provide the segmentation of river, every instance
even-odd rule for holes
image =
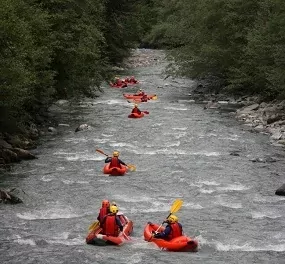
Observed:
[[[190,80],[170,77],[166,79],[163,70],[166,65],[161,51],[140,50],[137,52],[151,56],[159,55],[157,63],[131,69],[127,74],[136,76],[141,82],[138,86],[119,89],[104,86],[104,93],[98,98],[85,100],[63,108],[58,116],[59,125],[57,134],[43,136],[36,151],[38,159],[15,164],[11,170],[1,174],[0,188],[16,187],[23,190],[23,204],[15,205],[0,205],[0,255],[1,263],[99,263],[103,264],[138,263],[228,263],[285,263],[285,197],[274,196],[275,190],[283,184],[285,167],[284,150],[270,145],[266,135],[251,133],[245,129],[226,112],[211,110],[204,110],[202,105],[196,104],[189,100],[189,94],[195,83]],[[121,246],[97,247],[85,244],[88,227],[96,218],[102,199],[108,199],[116,202],[120,210],[134,222],[134,231],[130,242]],[[183,226],[184,232],[190,236],[198,233],[199,251],[195,253],[173,253],[159,250],[154,245],[143,240],[143,228],[148,221],[161,223],[168,214],[173,201],[178,198],[183,200],[183,206],[176,214]],[[107,153],[117,150],[121,153],[120,158],[127,163],[136,164],[137,170],[122,177],[108,177],[102,173],[105,157],[95,150],[100,149]],[[140,105],[139,109],[149,111],[148,115],[140,119],[132,119],[126,118],[134,105],[123,98],[122,92],[134,92],[141,87],[148,93],[157,94],[158,99]],[[268,156],[275,157],[277,161],[270,163],[261,163],[249,161],[255,158],[263,158]],[[91,129],[75,133],[75,127],[84,123],[91,125]],[[239,151],[239,156],[229,155],[234,151]]]

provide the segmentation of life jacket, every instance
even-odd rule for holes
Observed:
[[[171,225],[170,223],[171,231],[167,239],[170,240],[177,237],[182,236],[182,230],[181,226],[177,223],[172,223]]]
[[[117,237],[119,233],[119,229],[117,224],[116,223],[116,215],[108,214],[109,215],[105,216],[103,226],[103,233],[104,235],[113,236]]]
[[[141,99],[142,102],[147,102],[148,101],[148,97],[145,95],[143,95],[143,97]]]
[[[121,168],[121,165],[118,158],[116,157],[112,157],[109,167],[111,168],[116,167]]]
[[[100,210],[98,219],[101,224],[103,220],[103,219],[108,213],[108,208],[106,207],[102,207]]]
[[[136,106],[132,111],[132,113],[142,114],[141,113],[141,112]]]

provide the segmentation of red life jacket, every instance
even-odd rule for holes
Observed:
[[[98,219],[100,223],[101,223],[103,219],[108,213],[108,208],[106,207],[102,207],[104,208],[101,208],[99,213],[99,217],[98,218],[100,219]]]
[[[141,112],[136,106],[132,111],[132,113],[142,114],[141,113]]]
[[[111,168],[116,167],[121,168],[121,165],[118,158],[116,157],[112,157],[109,167]]]
[[[182,229],[178,223],[173,223],[169,226],[171,227],[171,231],[168,237],[168,240],[170,240],[177,237],[182,236]]]
[[[105,217],[103,225],[103,234],[111,236],[115,236],[117,237],[119,233],[119,228],[116,223],[116,216],[110,214]]]

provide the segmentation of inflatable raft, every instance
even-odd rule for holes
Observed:
[[[186,236],[180,236],[175,238],[171,240],[166,240],[158,238],[153,238],[151,233],[155,232],[158,228],[158,232],[162,232],[164,229],[163,225],[161,227],[157,224],[147,224],[144,229],[144,237],[145,241],[151,242],[155,244],[156,244],[156,246],[164,250],[170,251],[181,252],[196,252],[198,249],[198,241]]]
[[[104,166],[103,171],[104,174],[108,174],[112,176],[122,176],[127,172],[128,168],[127,166],[121,165],[121,167],[114,167],[110,168],[110,163],[109,163]]]
[[[127,99],[141,99],[142,97],[142,95],[130,94],[123,94],[123,96]],[[158,96],[154,94],[151,94],[147,95],[148,100],[152,99],[156,99],[157,97]]]
[[[127,237],[132,233],[133,229],[133,222],[121,213],[119,211],[117,214],[119,217],[124,227],[122,233],[121,231],[118,237],[110,236],[109,236],[102,234],[102,228],[98,225],[92,230],[89,232],[86,238],[86,243],[89,244],[100,246],[115,245],[121,245],[131,238]]]
[[[129,116],[128,114],[128,118],[140,118],[144,116],[144,114],[142,111],[140,114],[136,113],[131,113]]]

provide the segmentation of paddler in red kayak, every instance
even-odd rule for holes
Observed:
[[[138,96],[144,96],[145,94],[145,92],[141,89],[140,89],[133,95]]]
[[[103,200],[102,202],[102,206],[99,211],[99,213],[97,219],[100,223],[101,223],[104,217],[110,212],[109,209],[110,208],[110,204],[109,200]]]
[[[127,166],[127,164],[126,164],[121,160],[119,158],[119,153],[118,151],[114,151],[113,153],[113,157],[108,157],[105,159],[105,163],[110,163],[110,167],[109,165],[110,168],[117,167],[121,168],[121,165]]]
[[[164,230],[163,232],[157,233],[152,236],[155,238],[161,238],[166,240],[170,240],[172,239],[183,235],[183,231],[182,226],[178,221],[178,217],[172,214],[171,214],[164,223],[167,223],[167,225]]]
[[[117,216],[118,208],[117,206],[113,205],[111,206],[110,207],[110,213],[105,216],[102,221],[101,226],[103,230],[102,233],[105,235],[109,236],[113,236],[117,237],[119,235],[119,231],[123,232],[123,226],[121,222],[119,217]]]
[[[135,104],[133,109],[131,113],[134,113],[141,114],[141,110],[139,109],[137,104]]]

